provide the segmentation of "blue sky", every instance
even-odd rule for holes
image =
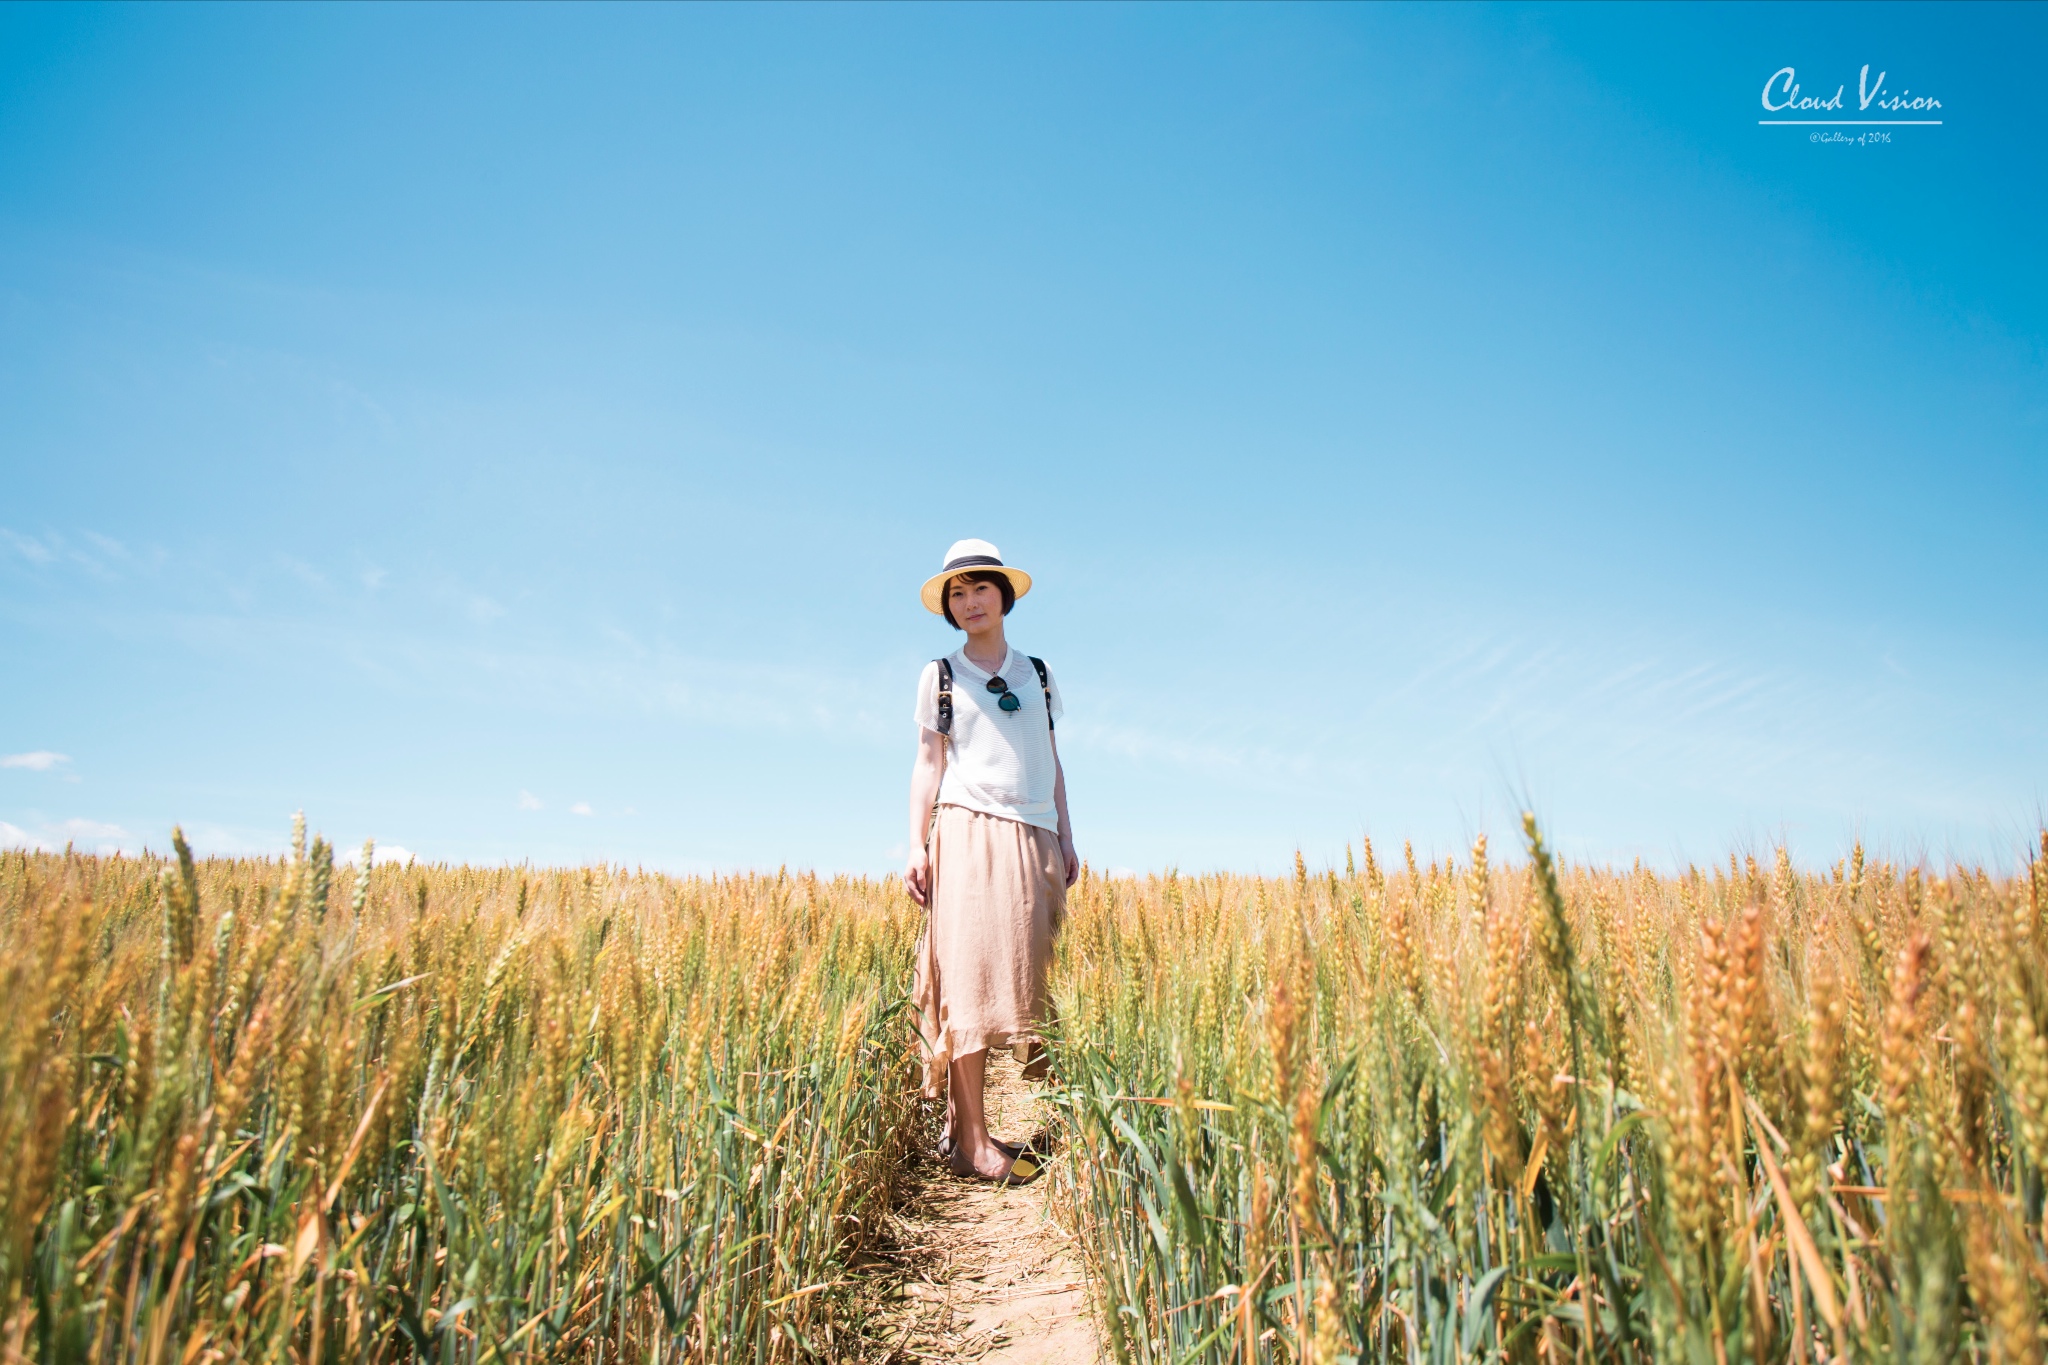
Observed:
[[[11,7],[0,8],[0,820],[0,842],[161,848],[174,820],[217,852],[280,847],[294,808],[346,847],[369,835],[429,858],[887,870],[901,863],[915,673],[955,638],[914,596],[951,539],[983,535],[1039,576],[1011,634],[1060,673],[1069,715],[1061,730],[1081,850],[1102,867],[1266,868],[1334,858],[1360,834],[1442,855],[1486,829],[1504,843],[1526,794],[1573,855],[1671,865],[1788,843],[1804,863],[1832,862],[1859,836],[1893,855],[2014,861],[2048,802],[2048,252],[2048,119],[2037,99],[2048,17],[2040,7]],[[1864,63],[1894,91],[1939,97],[1943,124],[1860,145],[1757,124],[1764,81],[1790,65],[1807,92],[1856,91]]]

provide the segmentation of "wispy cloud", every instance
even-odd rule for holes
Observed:
[[[907,687],[893,672],[743,661],[685,650],[661,638],[596,623],[588,636],[551,641],[511,636],[488,638],[496,625],[522,615],[516,606],[447,576],[416,593],[394,592],[383,571],[269,557],[227,573],[188,566],[176,582],[184,600],[165,609],[127,610],[99,616],[101,627],[134,643],[175,643],[195,652],[260,661],[288,655],[316,655],[364,675],[391,691],[558,711],[615,713],[623,707],[724,728],[781,733],[824,733],[866,743],[900,732],[899,694]],[[380,615],[337,619],[332,585],[350,577],[379,583]],[[314,602],[272,603],[262,586],[292,576],[321,587]],[[478,630],[448,629],[459,622]]]
[[[40,750],[0,757],[0,769],[25,769],[33,771],[44,772],[71,761],[68,755],[47,750]]]
[[[1328,782],[1350,781],[1364,777],[1364,764],[1354,758],[1333,755],[1330,751],[1205,738],[1198,732],[1175,734],[1147,726],[1110,722],[1062,723],[1060,730],[1063,752],[1070,744],[1083,745],[1131,761],[1161,764],[1190,773],[1241,779],[1259,776],[1286,783],[1312,778]]]
[[[139,553],[120,540],[91,530],[77,531],[74,539],[55,531],[47,531],[37,537],[0,527],[0,542],[24,559],[37,566],[68,564],[82,569],[91,576],[107,583],[121,582],[131,572],[152,573],[161,567],[167,557],[160,547],[146,547]]]
[[[114,559],[126,561],[133,557],[127,547],[117,539],[92,531],[83,531],[81,535],[103,554]]]
[[[1955,774],[1931,730],[1945,679],[1934,660],[1909,655],[1905,669],[1874,641],[1850,639],[1835,658],[1656,623],[1582,620],[1532,625],[1516,619],[1390,612],[1331,642],[1330,658],[1275,665],[1269,651],[1225,652],[1206,661],[1202,687],[1154,687],[1117,652],[1054,646],[1072,709],[1058,736],[1081,800],[1114,786],[1119,799],[1213,791],[1215,819],[1256,832],[1362,819],[1409,829],[1493,804],[1512,786],[1588,824],[1631,831],[1731,829],[1740,819],[1824,821],[1836,812],[1873,812],[1897,822],[1981,824],[1988,799]],[[907,747],[907,683],[918,659],[835,656],[788,662],[701,653],[721,647],[657,614],[561,621],[545,597],[502,578],[462,581],[401,569],[372,597],[363,560],[313,561],[309,570],[347,593],[297,593],[271,553],[208,579],[183,556],[167,579],[185,591],[171,610],[108,612],[105,628],[156,647],[257,660],[293,656],[347,671],[397,709],[423,701],[525,713],[539,734],[573,716],[629,720],[673,744],[716,730],[773,744]],[[39,577],[30,550],[65,563],[76,548],[122,562],[76,530],[67,536],[0,538],[0,576]],[[563,800],[564,783],[549,800],[515,788],[515,811],[580,815],[582,836],[627,839],[624,809]],[[45,774],[15,787],[54,788],[77,766],[51,750],[0,757],[0,766]],[[68,835],[19,807],[21,838],[60,847]],[[288,589],[274,598],[256,590],[239,612],[220,599],[230,580]],[[618,800],[638,792],[595,771],[584,778]],[[1290,689],[1306,682],[1317,701],[1304,706]],[[549,822],[514,821],[530,839]]]
[[[486,625],[507,615],[507,609],[494,598],[463,583],[451,579],[442,582],[431,591],[432,597],[444,606],[455,610],[474,624]]]
[[[272,829],[197,821],[184,823],[184,831],[192,849],[205,856],[273,858],[287,856],[288,846],[282,828]]]
[[[1886,672],[1824,675],[1808,661],[1767,659],[1675,632],[1560,632],[1553,636],[1479,630],[1468,633],[1409,631],[1373,639],[1373,652],[1331,668],[1345,679],[1339,713],[1282,709],[1250,723],[1239,708],[1187,705],[1180,699],[1117,689],[1092,696],[1060,730],[1061,750],[1094,766],[1109,758],[1140,784],[1176,771],[1283,798],[1280,809],[1401,808],[1406,819],[1418,796],[1484,800],[1513,782],[1546,792],[1651,792],[1692,812],[1856,809],[1872,802],[1920,812],[1920,818],[1968,819],[1969,811],[1916,780],[1910,751],[1874,749],[1868,735],[1898,728],[1916,704]],[[1260,693],[1256,674],[1229,684],[1249,695]]]
[[[412,851],[398,844],[372,844],[372,861],[374,866],[399,865],[409,865],[417,861],[417,855]],[[360,847],[343,855],[340,860],[344,865],[357,866],[361,861]]]
[[[279,555],[278,564],[288,573],[309,587],[319,590],[327,587],[327,577],[305,561],[287,555]]]
[[[77,841],[100,840],[128,841],[132,836],[125,829],[117,824],[75,818],[64,821],[60,827],[67,837]]]
[[[39,565],[50,563],[55,557],[54,550],[37,538],[22,535],[4,528],[0,528],[0,540],[4,540],[15,552],[31,562]]]
[[[58,822],[39,822],[35,830],[26,829],[8,822],[0,821],[0,847],[51,851],[67,843],[104,855],[128,852],[140,846],[139,842],[124,828],[118,824],[81,818],[73,818]]]
[[[34,851],[52,851],[50,844],[25,830],[6,821],[0,821],[0,847],[12,849],[26,849]]]

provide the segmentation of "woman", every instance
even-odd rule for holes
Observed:
[[[918,949],[914,998],[926,1058],[924,1092],[935,1099],[942,1079],[949,1093],[946,1154],[956,1174],[1019,1184],[1037,1175],[1037,1164],[989,1134],[982,1100],[986,1061],[991,1047],[1012,1047],[1021,1061],[1042,1041],[1047,971],[1068,888],[1079,873],[1052,724],[1062,712],[1057,686],[1041,662],[1011,648],[1005,636],[1004,619],[1032,584],[1028,573],[1005,565],[994,545],[971,539],[955,543],[921,593],[924,605],[967,635],[962,649],[924,667],[915,708],[920,738],[910,791],[910,853],[904,877],[911,896],[931,912]]]

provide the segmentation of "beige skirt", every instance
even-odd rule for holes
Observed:
[[[930,841],[932,890],[926,928],[917,948],[913,997],[924,1054],[923,1093],[932,1099],[941,1096],[951,1059],[985,1049],[1012,1047],[1023,1062],[1047,1020],[1047,979],[1053,944],[1065,907],[1065,868],[1056,834],[1036,826],[947,804],[936,807]]]

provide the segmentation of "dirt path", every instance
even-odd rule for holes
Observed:
[[[1044,1176],[1028,1187],[1008,1189],[956,1177],[928,1152],[911,1169],[911,1194],[897,1216],[896,1245],[872,1270],[878,1311],[869,1331],[887,1365],[932,1361],[976,1361],[991,1365],[1095,1365],[1102,1360],[1086,1300],[1081,1271],[1047,1205],[1049,1178]],[[1042,1139],[1046,1124],[1032,1089],[1008,1055],[990,1062],[987,1098],[992,1131],[1008,1140]]]

